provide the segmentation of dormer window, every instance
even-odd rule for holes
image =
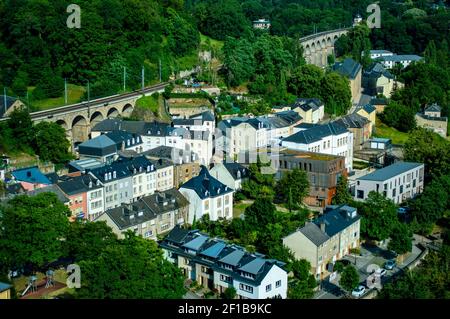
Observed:
[[[106,172],[104,175],[104,180],[107,181],[108,179],[108,175]]]
[[[147,172],[150,172],[150,165],[148,165],[147,168]]]
[[[115,170],[113,173],[113,178],[115,179],[117,177],[116,172]]]
[[[143,216],[143,212],[142,211],[138,213],[138,216],[141,217]]]
[[[134,136],[132,139],[132,144],[134,145],[136,142]]]
[[[108,180],[111,180],[112,178],[111,172],[109,172],[108,175]]]
[[[130,146],[130,140],[127,140],[127,146]]]

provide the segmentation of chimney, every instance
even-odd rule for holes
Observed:
[[[323,221],[321,221],[320,226],[321,231],[324,233],[325,233],[325,222]]]

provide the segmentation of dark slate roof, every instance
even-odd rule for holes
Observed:
[[[47,184],[49,185],[53,183],[39,170],[37,166],[33,167],[26,168],[20,169],[19,169],[12,172],[13,177],[18,181],[23,182],[27,182],[33,184]]]
[[[361,108],[367,112],[368,114],[372,114],[371,113],[376,111],[376,108],[371,104],[367,104],[361,107],[358,108]]]
[[[25,190],[21,184],[19,183],[15,183],[17,184],[7,184],[6,186],[6,190],[8,194],[17,195],[17,194],[21,194],[25,192]]]
[[[92,131],[103,132],[124,131],[135,134],[153,136],[166,136],[167,129],[171,127],[169,124],[157,122],[131,121],[127,121],[116,119],[105,119],[94,126]]]
[[[49,186],[30,191],[27,194],[30,196],[34,196],[43,193],[49,192],[54,193],[57,197],[59,201],[65,204],[71,201],[70,200],[63,192],[62,192],[60,188],[59,188],[55,185],[51,185]]]
[[[214,114],[210,111],[205,111],[205,112],[198,114],[193,115],[188,118],[181,118],[173,119],[173,124],[176,125],[199,125],[203,124],[203,122],[207,121],[214,122],[215,120]]]
[[[305,112],[311,109],[314,111],[315,111],[320,108],[319,107],[323,105],[323,104],[319,98],[298,98],[293,105],[292,108],[300,107]]]
[[[120,150],[123,142],[126,149],[127,148],[143,144],[142,140],[140,136],[134,133],[130,133],[122,130],[123,131],[113,131],[106,134],[105,135],[109,138],[116,144],[117,150]]]
[[[425,112],[441,112],[441,107],[436,103],[434,103],[430,105],[425,108]]]
[[[396,162],[396,163],[375,171],[375,172],[368,174],[357,179],[358,180],[382,181],[384,181],[410,170],[423,165],[422,163],[406,162]]]
[[[141,169],[146,170],[155,171],[156,169],[155,165],[144,156],[141,156],[129,159],[125,158],[120,158],[116,161],[108,165],[90,170],[88,171],[103,183],[112,181],[113,180],[119,180],[134,175],[134,169],[138,174]],[[111,178],[108,177],[111,173]],[[114,178],[114,171],[116,175]],[[106,179],[106,174],[108,176]]]
[[[211,197],[215,197],[227,193],[233,192],[233,190],[222,183],[210,175],[206,167],[202,165],[201,170],[199,175],[191,179],[184,184],[179,188],[191,189],[195,191],[200,198],[203,199]]]
[[[239,180],[237,179],[245,178],[249,177],[249,173],[250,174],[248,169],[242,165],[238,163],[228,163],[224,162],[223,164],[224,166],[231,175],[232,176],[234,180]],[[239,173],[239,178],[238,176]]]
[[[387,99],[383,98],[373,98],[370,102],[371,105],[386,105],[388,104]]]
[[[205,234],[201,233],[197,230],[190,231],[182,229],[177,225],[159,245],[164,249],[171,251],[177,255],[183,256],[197,263],[205,265],[216,271],[230,276],[236,280],[254,285],[259,285],[266,276],[269,271],[276,265],[284,270],[285,263],[271,259],[266,259],[264,255],[256,253],[251,254],[241,247],[235,245],[227,244],[222,239],[210,238]],[[226,269],[223,265],[225,264],[232,267],[232,269]],[[245,273],[253,277],[244,276]]]
[[[281,118],[290,125],[294,124],[303,119],[297,112],[291,110],[289,111],[284,111],[276,113],[275,114],[276,117],[280,117]]]
[[[5,114],[4,95],[0,95],[0,117],[1,119],[4,115]],[[8,110],[17,100],[18,99],[13,97],[7,96],[6,99],[6,110]]]
[[[362,67],[361,64],[350,58],[346,58],[343,62],[337,62],[333,67],[334,71],[335,71],[351,79],[355,79]]]
[[[55,173],[49,173],[44,175],[51,181],[52,185],[53,184],[57,183],[59,180],[59,176]]]
[[[215,117],[213,113],[210,111],[205,111],[198,115],[193,115],[189,118],[196,118],[200,116],[201,116],[202,120],[205,121],[215,121]]]
[[[117,147],[115,142],[106,135],[101,135],[97,137],[82,143],[78,146],[78,150],[79,154],[85,155],[100,156],[104,156],[113,154],[117,152]]]
[[[374,78],[378,79],[379,77],[384,76],[390,79],[394,79],[394,77],[381,63],[377,62],[370,64],[370,66],[364,72],[364,77]]]
[[[334,122],[329,123],[321,125],[315,125],[309,129],[303,130],[286,138],[281,141],[286,142],[292,142],[302,144],[309,144],[313,142],[318,141],[327,136],[334,135],[338,135],[349,131],[345,128],[346,127]]]
[[[356,113],[351,113],[353,114],[346,115],[335,121],[338,124],[344,126],[348,128],[362,128],[370,122],[368,119]]]
[[[295,128],[299,128],[308,129],[316,126],[319,124],[309,123],[302,123],[300,124],[295,126]]]
[[[384,56],[377,58],[377,60],[386,61],[400,62],[403,61],[419,61],[423,59],[423,58],[417,55],[393,55],[391,56]]]
[[[312,222],[308,223],[303,227],[298,230],[303,234],[313,243],[317,246],[319,246],[338,233],[344,230],[361,218],[357,213],[356,208],[345,205],[327,207],[324,213]],[[320,228],[322,223],[324,226],[324,231]]]
[[[63,192],[69,196],[71,196],[87,192],[89,190],[88,189],[84,183],[83,184],[81,180],[73,178],[75,179],[67,181],[57,183],[57,185]]]
[[[144,197],[133,203],[129,204],[123,204],[117,208],[110,209],[105,212],[116,225],[121,230],[141,224],[152,220],[165,213],[171,212],[187,206],[189,203],[185,197],[177,190],[175,188],[162,192],[157,192],[149,196]],[[176,237],[178,232],[180,238],[184,238],[183,231],[185,230],[180,229],[172,235]]]

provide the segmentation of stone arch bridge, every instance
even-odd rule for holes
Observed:
[[[343,28],[339,29],[321,32],[304,37],[299,40],[303,48],[304,52],[304,56],[307,63],[315,65],[321,67],[326,67],[328,63],[326,58],[330,55],[334,54],[334,45],[336,41],[341,35],[346,34],[349,30],[349,28]]]
[[[125,117],[130,116],[136,104],[136,101],[143,95],[151,95],[156,92],[163,92],[168,83],[162,83],[157,85],[133,92],[120,95],[117,95],[72,105],[65,106],[42,111],[34,112],[30,114],[31,118],[34,123],[38,123],[44,121],[51,121],[56,123],[63,127],[66,131],[67,138],[71,141],[72,149],[79,144],[89,139],[91,129],[98,123],[105,119],[110,118]]]

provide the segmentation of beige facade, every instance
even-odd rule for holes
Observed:
[[[442,136],[445,137],[447,136],[448,118],[446,117],[425,116],[421,114],[416,114],[415,117],[417,125],[417,126],[429,129]]]
[[[194,163],[188,163],[177,165],[174,166],[174,171],[173,175],[174,179],[173,184],[174,182],[174,187],[178,188],[183,184],[194,177],[198,176],[200,171],[200,167],[199,163],[198,163],[192,162]]]
[[[0,293],[0,300],[11,299],[11,290],[9,289],[7,289],[1,292]]]
[[[350,86],[352,98],[352,103],[358,103],[360,99],[361,95],[362,85],[361,87],[362,81],[362,68],[357,74],[355,78],[353,79],[349,79],[350,81]]]

